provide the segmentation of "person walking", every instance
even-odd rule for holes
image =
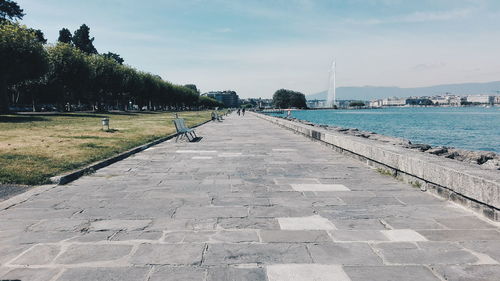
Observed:
[[[238,116],[240,116],[240,109],[238,109],[237,112]]]
[[[245,114],[245,108],[243,108],[242,111],[242,116],[246,115]]]

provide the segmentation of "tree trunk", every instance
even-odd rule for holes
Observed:
[[[7,84],[5,80],[5,78],[0,78],[0,113],[5,113],[9,112],[9,100],[7,94]]]

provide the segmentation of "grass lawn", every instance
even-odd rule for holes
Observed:
[[[77,113],[14,115],[0,115],[0,183],[4,183],[34,185],[47,183],[50,177],[78,168],[96,161],[104,159],[134,147],[176,132],[172,121],[174,117],[172,112],[164,113],[130,113],[124,112],[99,114],[87,113]],[[210,119],[210,111],[199,111],[197,112],[180,112],[179,117],[184,118],[188,127]],[[112,132],[102,131],[101,120],[104,116],[110,118],[110,126]]]

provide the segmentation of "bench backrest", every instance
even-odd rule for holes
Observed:
[[[184,119],[180,118],[176,119],[173,120],[173,121],[176,128],[177,133],[178,132],[182,132],[186,130],[184,122]]]

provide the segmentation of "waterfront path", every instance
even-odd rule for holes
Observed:
[[[123,280],[139,281],[194,280],[344,281],[431,280],[500,280],[500,233],[498,227],[476,217],[470,212],[375,171],[362,163],[337,153],[324,146],[267,122],[250,113],[243,117],[231,116],[223,122],[213,122],[196,129],[203,140],[193,143],[171,141],[158,145],[65,186],[58,186],[0,212],[0,280]]]

